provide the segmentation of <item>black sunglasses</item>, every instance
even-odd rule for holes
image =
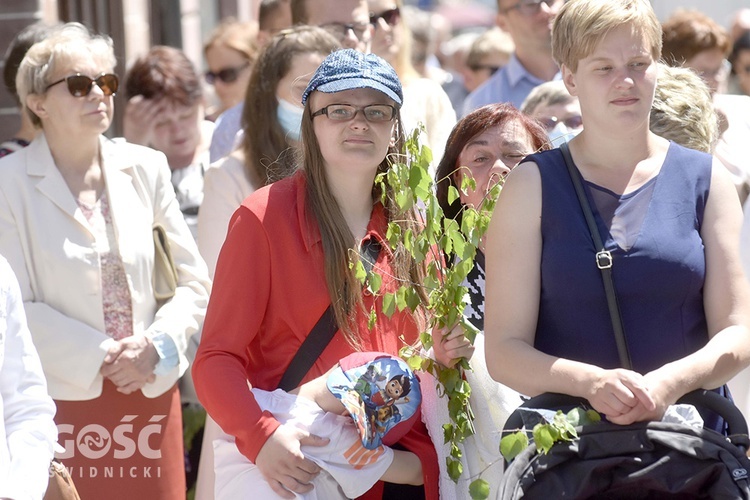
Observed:
[[[370,23],[377,27],[378,25],[378,20],[382,18],[385,22],[387,24],[392,26],[398,23],[400,16],[400,11],[399,7],[395,7],[378,14],[370,13]]]
[[[250,66],[250,61],[248,61],[244,64],[236,67],[224,68],[217,72],[208,71],[205,75],[205,80],[210,84],[214,84],[215,80],[218,79],[225,83],[231,83],[237,80],[241,71]]]
[[[107,73],[101,75],[94,79],[82,74],[72,75],[61,79],[50,84],[46,87],[45,92],[50,88],[62,82],[66,82],[68,91],[72,96],[79,97],[83,97],[89,95],[95,83],[100,88],[105,96],[109,96],[113,95],[117,92],[119,84],[119,80],[116,74]]]

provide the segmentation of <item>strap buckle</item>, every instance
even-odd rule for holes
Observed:
[[[603,269],[611,269],[613,262],[612,256],[610,252],[605,250],[597,252],[596,259],[597,266],[600,270]]]

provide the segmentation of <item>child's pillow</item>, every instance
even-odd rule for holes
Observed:
[[[377,352],[353,353],[342,359],[327,379],[327,387],[342,403],[349,413],[357,426],[363,445],[370,450],[376,448],[381,444],[392,445],[405,435],[420,416],[421,392],[418,378],[403,360],[395,356]]]

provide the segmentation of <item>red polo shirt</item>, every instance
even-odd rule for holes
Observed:
[[[330,303],[330,299],[324,273],[323,251],[318,226],[306,203],[306,184],[304,174],[300,173],[258,190],[245,200],[232,217],[227,236],[219,257],[200,345],[193,367],[194,383],[201,402],[224,431],[235,437],[239,451],[254,462],[262,446],[279,425],[270,413],[261,411],[247,385],[267,390],[274,390],[299,347]],[[369,329],[365,315],[358,318],[363,350],[397,354],[402,345],[415,343],[419,333],[410,315],[396,312],[390,319],[379,313],[375,326]],[[424,472],[425,491],[428,499],[437,499],[439,475],[436,453],[423,424],[419,422],[399,443],[420,457]],[[387,223],[383,205],[375,203],[365,239],[376,238],[383,244],[374,269],[383,277],[382,291],[396,291],[398,284],[389,278],[392,255],[385,239]],[[339,330],[303,381],[320,376],[353,350]],[[366,294],[364,299],[367,310],[374,304],[380,309],[380,301]],[[378,498],[376,488],[372,489],[370,498]]]

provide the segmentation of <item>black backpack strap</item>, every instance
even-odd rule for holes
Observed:
[[[626,340],[619,306],[613,281],[612,270],[613,259],[611,253],[605,249],[590,206],[584,190],[580,173],[574,164],[567,143],[563,143],[560,148],[582,209],[593,241],[597,251],[596,256],[596,264],[601,273],[618,351],[621,367],[632,370],[632,364]]]
[[[287,392],[297,387],[317,359],[322,353],[333,337],[338,329],[336,324],[332,305],[329,305],[320,318],[311,330],[296,353],[278,385],[279,388]]]

